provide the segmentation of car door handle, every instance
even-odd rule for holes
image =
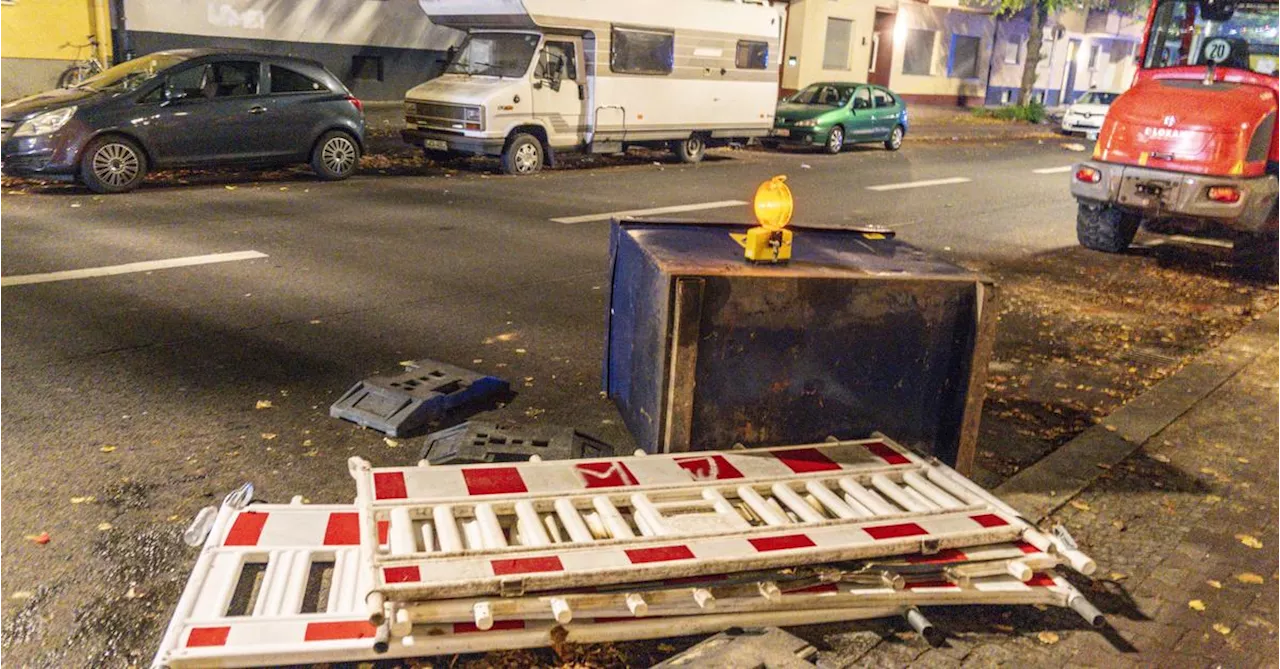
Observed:
[[[255,114],[255,115],[264,113],[268,110],[266,107],[260,105],[256,105],[248,109],[249,114]]]

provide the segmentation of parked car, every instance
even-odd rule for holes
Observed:
[[[762,143],[769,149],[780,145],[820,147],[829,154],[838,153],[847,143],[882,142],[887,150],[899,150],[908,128],[908,116],[905,102],[886,88],[868,84],[824,82],[813,84],[780,101],[776,110],[774,128]]]
[[[0,158],[4,175],[81,181],[96,193],[119,193],[138,187],[149,169],[234,164],[271,164],[308,162],[322,180],[344,179],[356,171],[363,147],[365,126],[362,104],[326,68],[312,60],[246,52],[204,50],[173,50],[153,53],[112,67],[70,89],[53,90],[0,106]]]
[[[1061,125],[1062,131],[1069,134],[1074,133],[1096,134],[1099,130],[1111,104],[1121,94],[1108,92],[1089,91],[1068,106],[1062,118]]]

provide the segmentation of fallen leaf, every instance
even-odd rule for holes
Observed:
[[[231,185],[227,185],[223,187],[229,191],[238,189],[237,188],[237,186]]]
[[[384,438],[384,442],[388,447],[392,448],[396,448],[400,446],[400,442],[396,440],[389,438]]]
[[[1203,474],[1214,476],[1218,475],[1218,472],[1212,468],[1206,467],[1202,467],[1199,471]]]
[[[1125,523],[1122,521],[1117,519],[1112,521],[1112,525],[1116,530],[1121,531],[1125,531],[1126,527]]]
[[[1235,579],[1241,583],[1252,584],[1260,584],[1264,583],[1264,578],[1260,575],[1250,572],[1246,572],[1235,575]]]
[[[102,453],[110,453],[116,450],[117,446],[107,445],[103,446],[99,449]]]
[[[1222,585],[1220,581],[1210,579],[1205,582],[1210,586],[1216,589],[1221,589]]]
[[[32,599],[34,596],[32,592],[26,591],[16,591],[11,594],[10,598],[16,600],[25,600]]]
[[[313,443],[311,439],[307,439],[303,441],[302,446],[305,447],[310,447]]]
[[[1170,462],[1170,458],[1166,455],[1162,454],[1154,454],[1150,457],[1157,462],[1166,463],[1166,464]]]
[[[1079,510],[1084,511],[1089,511],[1091,508],[1089,504],[1083,501],[1079,500],[1071,500],[1070,505]]]
[[[1009,625],[999,624],[992,624],[991,627],[994,630],[1002,633],[1011,634],[1015,631],[1014,627]]]
[[[657,649],[661,652],[668,653],[675,651],[675,647],[669,644],[661,643],[657,645]]]
[[[417,363],[412,360],[405,360],[398,363],[400,366],[409,367],[416,367]]]
[[[1204,611],[1206,607],[1202,601],[1197,599],[1189,601],[1188,606],[1193,610],[1200,611]]]
[[[1206,503],[1214,504],[1222,502],[1222,498],[1216,495],[1212,495],[1207,495],[1203,498]]]
[[[1111,572],[1109,575],[1109,579],[1116,582],[1119,582],[1127,579],[1129,577],[1127,575],[1122,573],[1116,572]]]
[[[528,350],[521,348],[517,348],[516,350],[515,348],[515,353],[520,354],[526,354]]]
[[[1042,631],[1036,636],[1042,644],[1049,645],[1055,644],[1059,642],[1060,638],[1057,633],[1050,631]]]
[[[76,504],[91,503],[97,500],[95,496],[84,496],[82,497],[73,497],[69,500],[72,504]]]
[[[38,535],[27,535],[25,538],[37,544],[42,545],[48,544],[50,542],[51,538],[48,532],[43,532]]]
[[[272,402],[269,400],[258,400],[255,405],[255,409],[265,409],[272,408]]]
[[[1237,457],[1237,462],[1241,463],[1242,464],[1248,464],[1249,460],[1247,458],[1243,457]]]
[[[309,321],[309,324],[315,325],[317,324],[321,324],[322,320],[318,319],[314,319]]]
[[[125,599],[140,599],[146,597],[146,592],[136,588],[134,584],[131,584],[125,594]]]
[[[107,531],[113,528],[111,523],[107,522],[102,522],[96,527],[100,531]]]
[[[1220,623],[1216,623],[1212,625],[1213,629],[1223,635],[1228,635],[1232,631],[1230,627]]]
[[[275,433],[261,433],[260,437],[264,440],[273,440],[279,436]]]
[[[518,336],[518,332],[506,332],[484,339],[483,344],[490,345],[496,342],[506,342],[514,340]]]
[[[1236,534],[1235,537],[1237,539],[1244,545],[1251,548],[1258,549],[1262,548],[1263,544],[1255,537],[1245,534]]]

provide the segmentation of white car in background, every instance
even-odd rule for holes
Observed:
[[[1107,92],[1088,91],[1068,107],[1062,118],[1061,129],[1066,134],[1083,133],[1092,138],[1096,136],[1099,131],[1111,104],[1120,94]]]

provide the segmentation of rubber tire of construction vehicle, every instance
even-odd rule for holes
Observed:
[[[81,154],[79,171],[81,181],[93,192],[103,194],[123,193],[137,188],[145,178],[148,167],[147,156],[134,141],[119,135],[103,135],[91,140]]]
[[[1120,253],[1125,251],[1133,241],[1141,221],[1140,216],[1122,211],[1113,207],[1102,205],[1088,205],[1081,202],[1078,206],[1077,223],[1077,237],[1080,244],[1088,249],[1110,253]]]
[[[671,151],[684,163],[697,163],[701,161],[705,155],[706,149],[706,141],[701,135],[691,135],[688,139],[673,141],[671,144]]]
[[[844,132],[843,127],[835,124],[830,131],[826,142],[823,147],[824,152],[831,155],[836,155],[843,149],[844,143]]]
[[[310,167],[321,180],[334,181],[346,179],[357,171],[360,161],[360,148],[358,142],[350,135],[341,131],[328,131],[314,145],[310,159]]]
[[[540,141],[532,135],[522,133],[513,137],[503,152],[501,158],[502,167],[505,174],[516,176],[530,175],[540,171],[545,160],[544,148]]]
[[[885,150],[896,151],[901,148],[902,143],[905,131],[902,125],[895,125],[889,138],[884,143]]]

